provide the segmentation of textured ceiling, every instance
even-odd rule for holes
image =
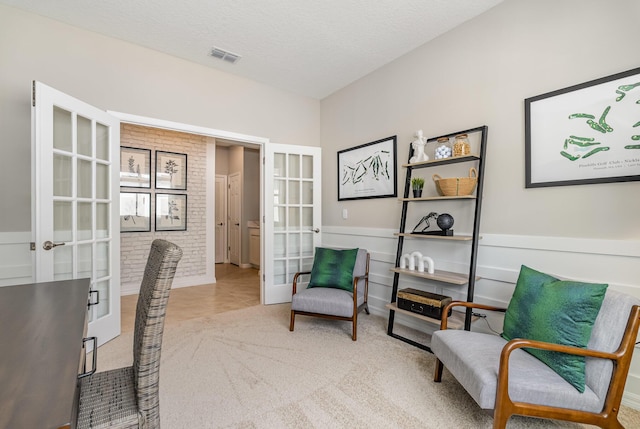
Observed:
[[[299,94],[321,99],[434,38],[497,5],[504,0],[197,0],[0,0],[0,3],[28,11],[112,37],[123,40]],[[209,52],[214,46],[239,54],[242,58],[234,65],[210,57]]]

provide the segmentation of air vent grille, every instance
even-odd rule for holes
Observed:
[[[221,49],[217,47],[213,47],[210,53],[210,56],[224,61],[233,64],[235,64],[241,57],[240,55]]]

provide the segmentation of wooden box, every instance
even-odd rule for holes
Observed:
[[[451,297],[447,296],[410,288],[402,289],[397,292],[397,304],[398,308],[433,318],[441,319],[442,315],[442,309],[453,300]],[[451,310],[449,310],[449,317],[451,314]]]

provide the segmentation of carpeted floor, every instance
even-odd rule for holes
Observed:
[[[349,323],[300,316],[296,318],[296,331],[288,332],[289,304],[257,306],[168,325],[164,334],[160,381],[162,429],[202,428],[491,428],[493,418],[481,410],[449,373],[445,371],[442,384],[432,382],[434,356],[386,335],[386,318],[363,314],[360,318],[357,343],[351,340]],[[98,371],[131,365],[132,333],[126,333],[100,348],[98,356]],[[586,426],[562,422],[516,417],[511,418],[508,428],[582,428]],[[640,412],[623,407],[620,418],[627,428],[640,427]]]

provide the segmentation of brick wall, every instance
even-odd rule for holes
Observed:
[[[151,242],[156,238],[166,239],[182,247],[184,254],[176,273],[176,279],[181,277],[202,276],[206,275],[206,210],[207,138],[203,136],[121,123],[121,146],[151,149],[151,188],[121,188],[121,192],[150,192],[152,196],[151,215],[151,232],[131,232],[121,233],[121,285],[140,284]],[[162,189],[156,190],[159,193],[187,194],[187,231],[155,231],[155,158],[157,150],[187,154],[187,191],[177,191]]]

